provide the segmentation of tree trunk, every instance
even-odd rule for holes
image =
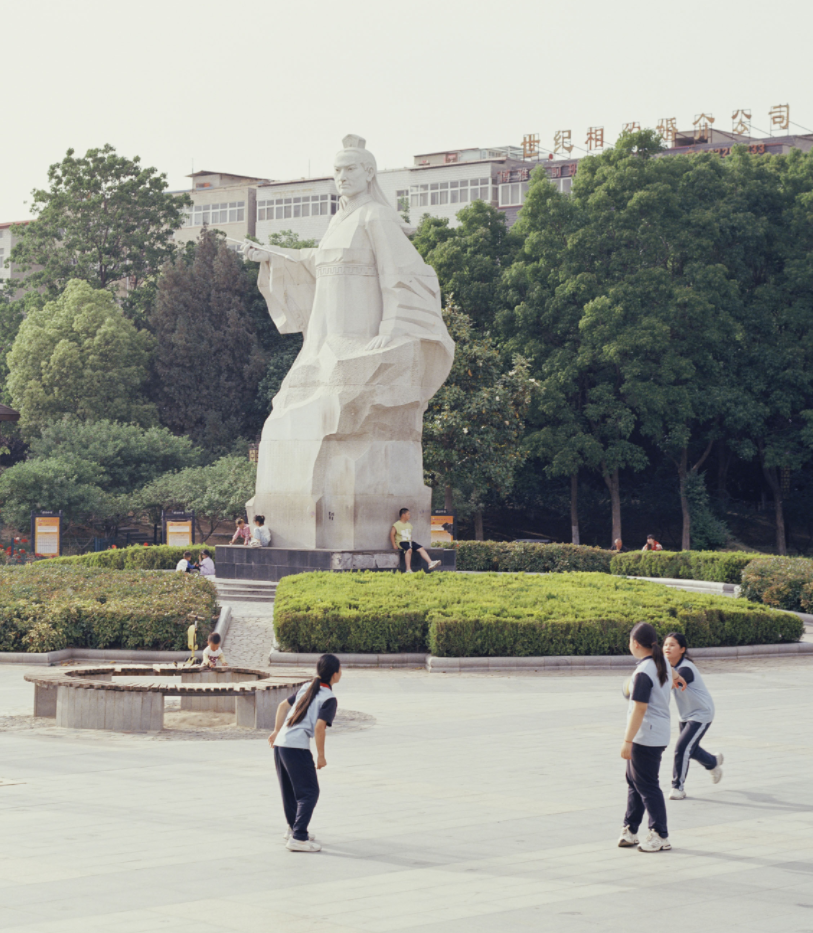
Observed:
[[[578,507],[578,473],[573,473],[570,478],[571,497],[570,502],[571,524],[572,543],[575,545],[580,545],[580,537]]]
[[[729,495],[727,489],[727,476],[732,459],[732,454],[727,448],[725,440],[721,439],[717,442],[717,495],[723,502],[727,502]]]
[[[444,508],[447,512],[451,512],[453,509],[453,489],[451,485],[447,484],[444,490]]]
[[[621,527],[620,479],[619,470],[617,467],[611,474],[604,473],[604,480],[608,487],[611,498],[612,532],[612,542],[614,543],[617,539],[622,538]]]
[[[682,532],[681,549],[687,551],[691,549],[691,519],[688,500],[686,493],[686,481],[688,473],[688,450],[685,446],[681,452],[681,457],[678,463],[679,489],[680,502],[682,513]]]
[[[475,540],[480,541],[484,541],[483,524],[483,514],[481,509],[474,512],[474,522]]]
[[[783,556],[787,554],[787,543],[784,514],[784,508],[781,471],[778,467],[766,467],[764,460],[764,451],[760,446],[760,458],[764,477],[771,490],[774,501],[775,511],[776,541],[777,553]]]

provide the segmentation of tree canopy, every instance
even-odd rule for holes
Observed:
[[[35,217],[33,222],[14,228],[19,239],[10,258],[26,276],[25,286],[44,291],[49,298],[56,298],[71,280],[81,279],[96,289],[102,288],[117,292],[129,312],[139,314],[150,300],[151,281],[174,252],[173,232],[183,225],[183,208],[192,202],[188,195],[169,195],[165,175],[142,165],[139,157],[129,158],[118,155],[114,147],[108,144],[78,157],[70,148],[61,162],[51,165],[48,171],[49,188],[34,190],[31,209]]]
[[[185,435],[208,449],[221,452],[231,449],[236,439],[254,433],[258,427],[254,405],[265,362],[254,319],[247,308],[255,299],[256,287],[240,256],[230,249],[217,233],[204,229],[191,254],[180,255],[164,268],[159,281],[155,307],[149,318],[149,326],[157,341],[152,366],[152,392],[162,423],[176,433]]]
[[[22,323],[8,357],[9,374],[7,384],[13,406],[21,412],[20,429],[24,437],[32,438],[53,422],[69,414],[81,420],[111,420],[146,426],[156,423],[156,409],[143,395],[153,341],[149,334],[138,330],[123,314],[109,291],[93,288],[85,281],[71,280],[58,298],[31,312]]]

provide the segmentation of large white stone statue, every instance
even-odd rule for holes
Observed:
[[[404,224],[377,184],[375,160],[360,137],[347,136],[335,160],[334,176],[341,203],[317,249],[268,249],[246,245],[245,256],[261,263],[259,286],[280,333],[303,332],[304,345],[273,402],[260,443],[256,496],[248,505],[249,515],[264,514],[275,547],[351,550],[388,549],[390,528],[401,507],[411,508],[415,539],[428,545],[432,495],[423,482],[422,417],[431,398],[448,376],[455,348],[442,319],[438,279],[407,238]]]

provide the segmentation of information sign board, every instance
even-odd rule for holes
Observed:
[[[431,519],[431,545],[449,543],[455,540],[456,536],[455,512],[446,510],[440,510],[432,512]]]

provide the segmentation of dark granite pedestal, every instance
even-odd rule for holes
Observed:
[[[242,545],[217,545],[216,550],[216,575],[219,580],[278,581],[288,575],[319,570],[324,571],[342,572],[366,570],[395,572],[404,569],[403,555],[392,550],[346,551],[337,551],[326,549],[255,548]],[[439,548],[427,548],[432,559],[439,559],[443,562],[435,571],[455,571],[456,553],[453,549]],[[414,554],[412,567],[425,569],[426,565]]]

